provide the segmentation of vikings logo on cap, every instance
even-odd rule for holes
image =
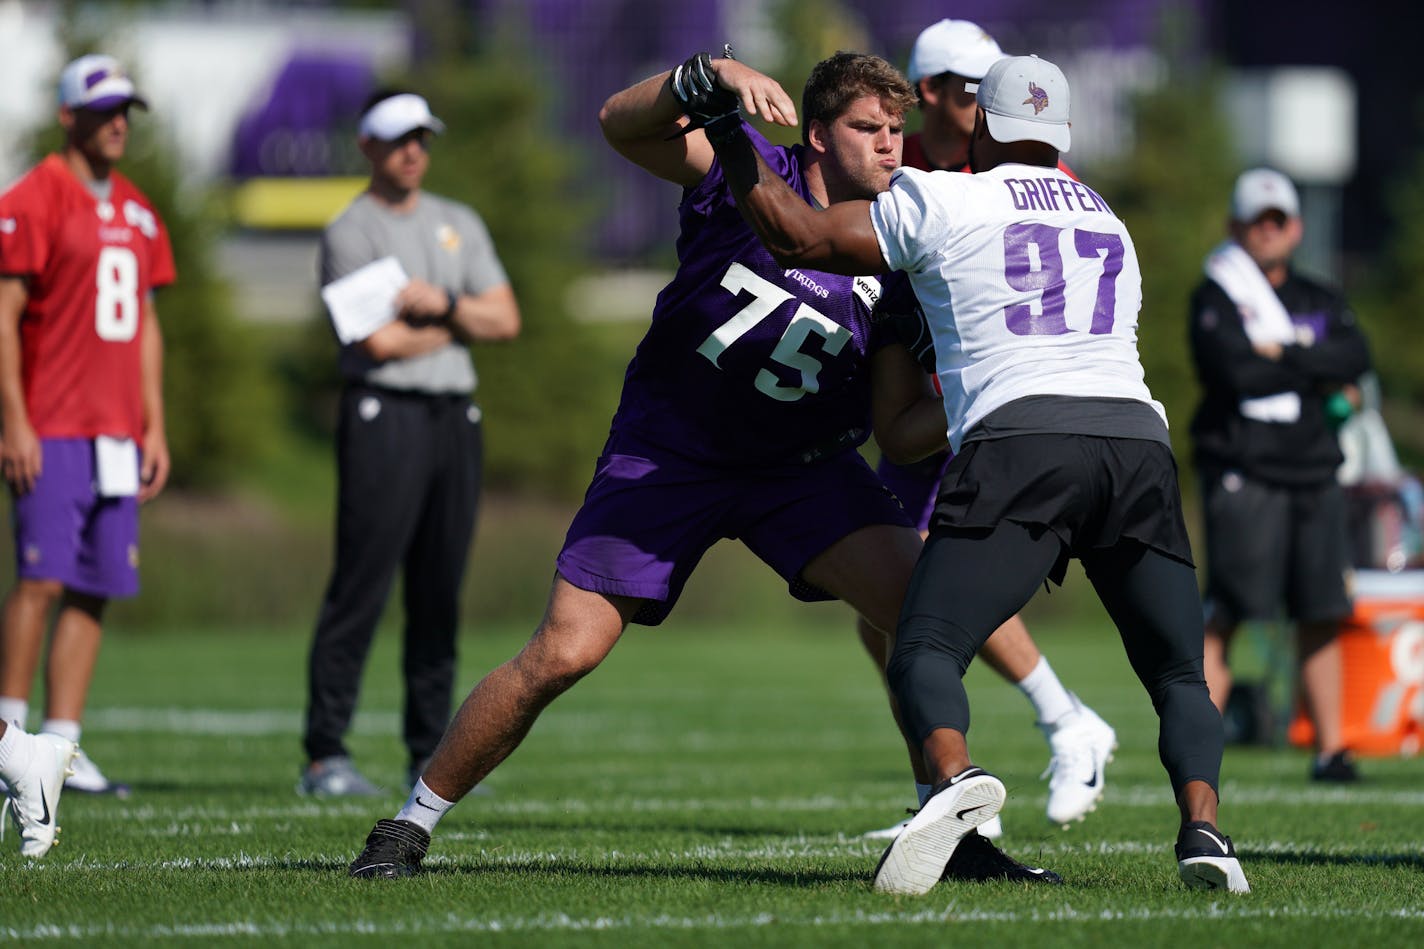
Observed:
[[[130,103],[147,109],[147,101],[136,92],[134,84],[114,57],[102,54],[92,54],[80,57],[69,63],[61,73],[59,83],[59,96],[61,104],[72,109],[86,109],[104,112]]]
[[[1049,99],[1047,91],[1032,81],[1028,82],[1029,98],[1024,100],[1021,104],[1029,105],[1033,106],[1035,115],[1041,113],[1049,104]]]
[[[1032,55],[1001,59],[992,66],[979,83],[965,83],[965,89],[975,94],[990,136],[998,142],[1038,141],[1052,146],[1061,152],[1067,151],[1071,143],[1070,117],[1070,93],[1066,78],[1058,67],[1052,63]],[[1029,98],[1019,99],[1026,87]]]

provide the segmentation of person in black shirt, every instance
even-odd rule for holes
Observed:
[[[1357,777],[1341,734],[1341,659],[1337,636],[1341,620],[1351,612],[1346,576],[1349,570],[1344,498],[1335,473],[1343,458],[1326,406],[1333,395],[1348,389],[1371,365],[1366,341],[1341,293],[1293,271],[1290,261],[1304,233],[1296,190],[1285,174],[1262,167],[1242,173],[1233,191],[1229,239],[1207,256],[1206,275],[1191,298],[1190,343],[1203,395],[1191,428],[1201,489],[1207,548],[1205,672],[1214,703],[1224,710],[1233,683],[1226,655],[1239,622],[1274,618],[1282,604],[1296,625],[1301,697],[1316,734],[1317,755],[1310,773],[1315,780],[1348,781]]]

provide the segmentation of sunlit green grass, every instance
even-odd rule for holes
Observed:
[[[374,819],[392,815],[403,799],[396,636],[384,632],[373,657],[352,746],[362,766],[392,792],[374,801],[316,802],[296,796],[307,631],[234,630],[110,636],[93,691],[84,746],[104,768],[136,788],[129,801],[64,796],[61,845],[40,863],[21,862],[11,833],[0,847],[0,942],[59,944],[349,943],[553,945],[938,945],[1407,946],[1424,942],[1424,771],[1417,760],[1369,760],[1359,787],[1324,790],[1305,782],[1306,756],[1296,749],[1228,751],[1221,826],[1236,839],[1254,893],[1236,898],[1188,892],[1177,881],[1171,850],[1177,816],[1156,754],[1155,719],[1112,634],[1038,625],[1039,640],[1066,682],[1118,728],[1121,744],[1101,809],[1066,833],[1044,822],[1046,748],[1019,693],[978,668],[971,673],[975,756],[1009,786],[1004,848],[1061,872],[1066,887],[943,884],[922,899],[876,895],[867,884],[882,847],[857,835],[895,820],[913,800],[907,769],[871,668],[838,607],[807,609],[800,628],[757,629],[753,625],[634,627],[603,667],[547,711],[526,743],[487,783],[492,794],[467,798],[439,827],[423,877],[399,882],[348,880],[344,871]],[[526,630],[509,626],[464,640],[463,685],[518,648]]]

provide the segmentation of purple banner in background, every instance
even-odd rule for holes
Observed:
[[[271,177],[311,177],[331,175],[363,174],[365,170],[353,145],[360,107],[376,86],[376,78],[368,53],[358,51],[347,54],[294,52],[270,86],[250,106],[235,130],[229,172],[234,178]]]

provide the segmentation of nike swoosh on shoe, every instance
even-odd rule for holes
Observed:
[[[45,826],[51,822],[51,813],[43,787],[40,787],[40,795],[42,803],[42,816],[38,822],[40,825]]]
[[[1225,841],[1208,831],[1198,828],[1197,832],[1211,839],[1219,848],[1223,855],[1229,855],[1229,848]]]
[[[964,821],[965,815],[989,806],[988,802],[967,808],[957,812],[956,818]]]

